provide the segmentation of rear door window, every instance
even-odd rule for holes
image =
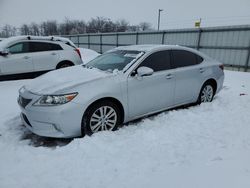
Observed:
[[[30,42],[30,48],[32,52],[38,52],[49,51],[60,50],[62,49],[61,46],[56,44],[44,42]]]
[[[50,50],[62,50],[62,47],[60,45],[52,43],[50,43]]]
[[[203,58],[191,52],[184,50],[173,50],[171,51],[172,53],[173,62],[172,64],[173,68],[184,67],[189,66],[196,65],[202,62],[203,60]]]

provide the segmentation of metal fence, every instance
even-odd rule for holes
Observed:
[[[149,32],[134,32],[112,33],[102,33],[88,34],[70,35],[64,36],[70,39],[79,47],[87,48],[92,49],[100,53],[104,52],[115,47],[120,46],[138,44],[168,44],[181,45],[197,49],[214,58],[224,63],[225,67],[228,69],[242,71],[246,71],[250,72],[250,25],[244,25],[242,26],[218,27],[187,29],[169,30]]]

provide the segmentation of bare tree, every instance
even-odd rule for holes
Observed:
[[[146,22],[141,22],[139,25],[140,30],[143,31],[148,31],[153,30],[152,27],[152,25],[150,23]]]
[[[65,21],[63,23],[59,24],[59,29],[58,27],[59,32],[58,33],[62,35],[74,34],[85,33],[86,33],[86,27],[87,27],[85,22],[81,20],[70,20],[67,18],[65,18]]]
[[[17,32],[17,29],[14,27],[10,25],[6,24],[2,29],[1,33],[0,31],[0,36],[5,38],[6,37],[15,36]]]
[[[30,30],[30,34],[33,35],[37,36],[40,35],[40,26],[39,25],[35,23],[31,23],[30,27],[29,25]]]
[[[42,35],[48,36],[51,35],[57,35],[58,33],[57,22],[55,21],[45,21],[47,22],[42,22],[40,26],[41,34]]]
[[[129,26],[127,31],[133,32],[140,31],[140,27],[137,25],[132,25],[130,26]]]
[[[79,34],[79,31],[75,28],[73,28],[70,32],[69,34],[72,35]]]
[[[29,26],[27,24],[23,24],[20,29],[21,36],[22,35],[30,35],[31,33]]]
[[[52,35],[68,35],[88,33],[111,32],[115,32],[138,31],[145,31],[152,30],[151,24],[147,22],[142,22],[138,25],[130,25],[129,22],[123,19],[113,22],[111,19],[102,17],[97,17],[92,19],[87,23],[82,20],[72,20],[65,18],[64,22],[58,24],[56,21],[52,20],[45,21],[39,24],[35,23],[28,24],[24,24],[19,28],[19,33],[23,35],[37,35],[35,36],[41,35],[45,36]],[[0,37],[7,37],[16,35],[18,32],[16,28],[9,25],[5,25],[0,32]]]
[[[129,28],[129,22],[123,19],[121,20],[116,21],[115,25],[116,23],[116,32],[124,32],[128,30]]]
[[[98,18],[92,18],[91,21],[88,22],[87,27],[87,33],[91,33],[108,32],[113,32],[117,29],[116,28],[115,22],[114,24],[110,19],[101,17],[96,17]]]

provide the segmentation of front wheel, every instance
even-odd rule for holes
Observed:
[[[88,110],[84,116],[83,126],[85,127],[88,132],[88,134],[92,134],[100,131],[115,130],[117,129],[117,127],[121,122],[121,116],[120,111],[117,105],[109,101],[101,101],[91,106]]]
[[[213,99],[215,92],[214,94],[214,89],[212,85],[209,83],[205,84],[204,84],[200,92],[199,99],[198,98],[198,103],[200,103],[211,102]]]

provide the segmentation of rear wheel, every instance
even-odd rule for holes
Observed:
[[[83,126],[89,135],[100,131],[107,131],[116,130],[118,125],[121,123],[121,115],[120,111],[118,107],[115,103],[108,101],[102,101],[92,105],[87,111],[84,116]]]
[[[65,63],[61,63],[57,66],[57,70],[58,69],[69,67],[74,65],[73,64],[69,62],[63,62]]]
[[[212,84],[210,83],[205,83],[202,88],[200,92],[200,93],[199,97],[198,102],[199,103],[211,102],[213,99],[215,92],[215,91]]]

